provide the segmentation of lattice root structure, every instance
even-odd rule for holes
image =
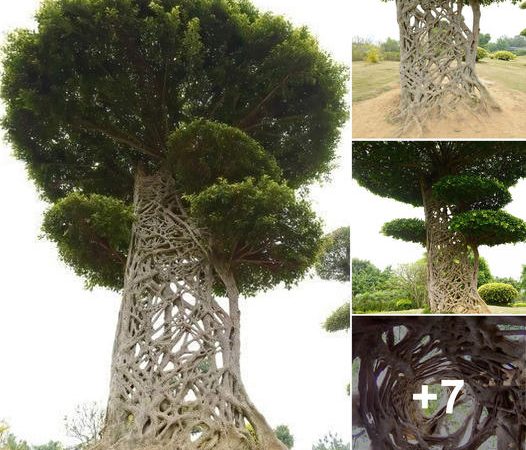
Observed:
[[[358,401],[354,406],[353,425],[366,429],[373,450],[396,449],[405,450],[450,449],[474,450],[484,445],[484,449],[501,450],[509,449],[522,450],[526,444],[526,317],[473,316],[469,317],[354,317],[353,322],[353,358],[359,361],[358,385],[353,390]],[[450,394],[444,395],[432,413],[422,410],[420,403],[413,400],[411,395],[421,391],[422,385],[437,386],[440,390],[441,380],[465,380],[464,388],[456,399],[453,416],[445,413],[445,403]]]
[[[176,191],[172,177],[162,171],[154,175],[138,174],[134,202],[136,216],[126,270],[124,292],[114,347],[111,382],[106,424],[102,440],[95,448],[99,450],[113,449],[190,450],[281,450],[285,448],[276,438],[270,427],[248,398],[240,378],[239,357],[239,321],[238,294],[233,284],[224,273],[229,294],[229,309],[224,309],[212,295],[212,286],[217,276],[216,269],[210,261],[206,233],[199,229],[186,214]],[[257,441],[248,430],[247,424],[255,430]]]
[[[477,289],[478,281],[478,251],[475,247],[474,262],[470,256],[470,248],[463,235],[450,231],[449,224],[452,217],[451,212],[447,206],[443,205],[434,198],[430,190],[425,190],[423,193],[427,230],[428,300],[432,313],[483,314],[491,313],[489,309],[478,293]]]
[[[465,111],[470,114],[478,115],[499,108],[475,73],[476,57],[480,28],[480,6],[478,0],[473,0],[469,2],[473,12],[473,23],[471,27],[466,24],[462,12],[464,5],[464,0],[396,0],[397,8],[397,16],[400,32],[400,75],[401,89],[400,108],[394,118],[401,123],[400,134],[414,127],[423,132],[426,123],[429,119],[447,115],[455,110]]]

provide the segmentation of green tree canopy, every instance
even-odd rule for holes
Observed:
[[[316,265],[316,269],[319,276],[324,279],[331,279],[345,282],[350,280],[350,227],[341,227],[330,233],[326,236],[322,251]]]
[[[392,276],[392,272],[390,268],[385,269],[383,271],[369,261],[356,258],[352,258],[352,292],[354,296],[368,292],[372,292],[385,289],[389,280]]]
[[[288,426],[286,425],[279,425],[275,430],[276,435],[279,440],[289,449],[293,448],[294,444],[294,438],[290,431]]]
[[[496,142],[361,142],[355,144],[353,155],[353,175],[361,185],[378,195],[418,206],[424,206],[424,191],[430,191],[434,199],[449,207],[454,216],[450,225],[451,229],[462,233],[471,245],[495,245],[526,240],[526,225],[522,220],[498,209],[512,201],[508,189],[520,179],[526,177],[526,146],[522,143]],[[385,225],[383,232],[388,235],[411,242],[426,243],[426,223],[417,219],[398,219]]]
[[[18,158],[23,160],[45,199],[55,203],[44,223],[44,235],[57,242],[62,258],[87,279],[87,284],[120,287],[125,242],[132,221],[128,209],[133,197],[134,176],[139,171],[171,170],[186,207],[201,226],[211,232],[212,252],[232,266],[245,293],[297,279],[315,259],[321,230],[316,217],[294,190],[319,178],[330,169],[340,129],[348,114],[344,100],[347,72],[341,65],[334,63],[305,28],[296,28],[281,17],[259,12],[246,0],[51,0],[43,3],[37,14],[37,30],[19,30],[9,35],[5,49],[2,94],[7,107],[3,123]],[[221,217],[236,217],[228,230],[220,225]],[[270,195],[276,195],[275,204],[270,206]],[[118,227],[108,227],[121,219]]]

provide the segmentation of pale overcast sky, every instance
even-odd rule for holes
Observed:
[[[12,157],[8,145],[0,144],[0,200],[2,204],[2,219],[0,223],[0,269],[2,288],[0,299],[0,343],[2,350],[0,365],[0,416],[11,424],[13,432],[32,443],[41,443],[51,439],[66,441],[63,428],[63,417],[79,402],[95,400],[104,405],[108,391],[110,360],[120,295],[99,289],[90,292],[83,289],[83,282],[59,261],[53,244],[38,239],[42,213],[47,206],[39,200],[33,184],[28,180],[23,165]],[[330,431],[337,432],[349,441],[350,409],[345,387],[350,377],[349,338],[347,333],[328,334],[320,328],[324,318],[346,299],[349,288],[339,283],[309,279],[290,291],[277,289],[242,302],[242,368],[245,384],[251,398],[272,425],[288,424],[296,440],[295,449],[308,450],[318,438]],[[254,0],[261,8],[284,14],[295,23],[308,25],[318,37],[323,47],[344,63],[350,57],[349,2],[340,0],[313,1],[297,0]],[[346,127],[339,150],[340,166],[334,172],[331,181],[312,190],[313,204],[329,230],[349,223],[349,209],[346,202],[350,187],[350,127]],[[31,26],[33,13],[39,2],[34,0],[0,1],[0,33],[5,36],[6,31],[14,28]]]
[[[381,234],[380,229],[385,222],[398,218],[424,218],[423,208],[419,208],[387,198],[380,197],[371,193],[358,185],[353,179],[351,193],[353,211],[361,211],[351,216],[351,227],[352,257],[369,260],[382,269],[390,265],[394,266],[398,264],[413,262],[422,257],[424,250],[422,246],[394,239]],[[491,247],[484,246],[480,248],[480,253],[488,262],[494,276],[519,278],[523,265],[526,264],[526,243]],[[514,187],[510,191],[513,197],[513,202],[506,206],[505,210],[526,221],[526,180],[522,180]]]
[[[379,0],[352,0],[353,10],[350,18],[352,35],[371,39],[375,41],[382,41],[389,37],[398,39],[399,33],[396,17],[396,8],[394,0],[386,2]],[[526,26],[526,10],[521,10],[518,5],[512,5],[510,1],[501,3],[482,8],[481,23],[481,33],[491,33],[493,42],[502,35],[511,36],[519,34]],[[464,7],[466,19],[471,20],[470,7]]]

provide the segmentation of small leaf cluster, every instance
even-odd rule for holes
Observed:
[[[132,208],[117,199],[96,194],[86,195],[74,193],[57,202],[46,212],[42,228],[45,237],[56,243],[61,259],[67,264],[73,267],[77,275],[82,276],[86,281],[86,285],[91,288],[97,285],[116,290],[122,289],[125,263],[131,236],[131,229],[134,218]]]
[[[210,232],[214,257],[223,264],[228,264],[233,272],[240,290],[246,295],[250,295],[261,289],[266,290],[283,281],[287,287],[302,277],[314,261],[319,250],[322,234],[322,226],[306,200],[297,199],[293,189],[282,183],[276,182],[266,175],[259,179],[249,177],[239,183],[230,183],[224,179],[220,179],[214,184],[198,193],[188,195],[184,198],[190,203],[190,215],[197,219],[198,223]]]
[[[328,318],[325,320],[324,325],[325,330],[329,332],[334,332],[344,330],[348,330],[350,327],[350,320],[351,314],[350,307],[350,303],[345,303],[330,314]]]
[[[482,286],[478,289],[479,294],[484,301],[488,304],[496,306],[508,306],[512,304],[519,296],[519,292],[511,285],[503,283],[489,283]]]
[[[518,243],[526,240],[526,223],[522,220],[502,210],[478,210],[461,213],[452,218],[449,226],[451,230],[461,233],[465,236],[468,242],[473,245],[483,245],[492,246],[510,243]]]
[[[413,218],[409,218],[407,219],[403,218],[401,219],[395,219],[384,224],[381,231],[385,236],[389,236],[397,239],[415,243],[425,246],[427,239],[426,225],[424,220]]]

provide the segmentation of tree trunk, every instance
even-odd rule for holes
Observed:
[[[431,189],[423,188],[424,207],[427,231],[427,276],[428,300],[432,313],[456,313],[460,314],[481,313],[490,313],[490,311],[478,293],[477,289],[478,267],[478,249],[474,248],[474,262],[470,261],[470,248],[463,235],[450,231],[449,226],[451,215],[447,207],[442,204],[432,197]]]
[[[221,278],[234,285],[226,286],[230,299],[230,311],[224,310],[213,297],[213,285],[216,279],[205,232],[199,229],[186,214],[176,191],[173,178],[164,171],[148,176],[139,172],[136,178],[134,208],[136,217],[127,264],[123,296],[113,353],[111,381],[106,422],[102,440],[95,448],[99,449],[218,450],[283,450],[282,446],[265,420],[248,399],[240,378],[240,327],[237,289],[232,278],[223,270]],[[256,440],[247,428],[248,423],[255,429]]]
[[[401,93],[400,107],[398,119],[402,122],[402,132],[415,125],[422,130],[428,118],[445,114],[461,103],[468,106],[471,110],[487,110],[488,106],[496,107],[487,90],[477,77],[475,69],[480,23],[480,4],[478,0],[470,0],[470,5],[473,11],[473,23],[471,28],[466,24],[462,13],[464,0],[396,0],[398,21],[400,33],[400,71]]]

